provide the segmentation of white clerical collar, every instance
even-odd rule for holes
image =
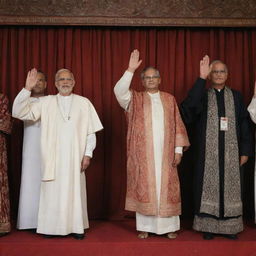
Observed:
[[[58,93],[57,96],[65,100],[66,99],[71,99],[72,98],[72,94],[68,95],[69,96],[64,96]]]

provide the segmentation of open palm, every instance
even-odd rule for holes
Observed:
[[[140,54],[138,50],[136,49],[131,53],[130,57],[128,69],[131,72],[135,72],[135,71],[140,65],[142,61],[143,60],[139,60],[139,56]]]

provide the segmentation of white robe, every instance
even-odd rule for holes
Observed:
[[[253,97],[250,104],[249,103],[248,110],[250,114],[250,116],[253,122],[256,124],[256,97]],[[256,164],[255,162],[254,177],[254,199],[255,215],[255,224],[256,222]]]
[[[83,171],[81,174],[81,161],[84,154],[87,136],[103,128],[93,107],[89,100],[83,97],[73,94],[69,97],[51,96],[42,97],[37,105],[32,106],[28,104],[27,99],[30,95],[29,91],[23,89],[15,99],[13,107],[13,116],[25,120],[36,120],[41,117],[42,132],[41,141],[43,172],[43,180],[41,184],[40,202],[39,207],[37,233],[53,235],[66,235],[72,233],[83,234],[85,229],[89,227],[87,213],[86,196],[85,175]]]
[[[159,91],[158,93],[152,94],[149,93],[151,99],[152,111],[152,122],[153,136],[154,156],[155,162],[156,182],[158,205],[160,201],[161,181],[162,159],[164,139],[164,121],[163,106],[161,101]],[[179,216],[166,217],[152,216],[147,216],[136,212],[136,229],[139,231],[149,232],[157,234],[165,234],[170,232],[174,232],[180,229],[180,223]],[[121,107],[127,110],[131,99],[131,93],[129,89],[133,75],[131,72],[126,71],[121,79],[117,83],[114,89],[115,94],[119,103]],[[176,153],[182,153],[182,147],[178,147],[174,149]]]
[[[24,121],[23,151],[22,152],[22,165],[21,182],[20,189],[19,206],[17,224],[17,229],[33,229],[37,228],[37,223],[39,203],[40,194],[41,174],[41,164],[40,141],[41,131],[40,124],[40,120],[36,122],[30,121]],[[35,102],[39,99],[30,97],[30,102]]]

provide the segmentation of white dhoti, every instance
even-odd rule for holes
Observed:
[[[152,114],[153,141],[154,151],[155,169],[156,185],[157,191],[158,207],[159,207],[161,192],[161,184],[162,160],[164,140],[164,118],[163,109],[159,93],[149,94],[151,98]],[[165,217],[153,216],[149,216],[143,215],[139,213],[136,213],[136,229],[139,231],[149,232],[157,234],[163,234],[176,231],[180,229],[180,223],[179,216]]]

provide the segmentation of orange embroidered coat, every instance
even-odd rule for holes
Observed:
[[[132,98],[127,113],[128,130],[127,137],[127,179],[126,210],[135,211],[145,215],[159,216],[163,217],[176,216],[181,214],[181,209],[180,186],[177,169],[172,167],[175,153],[175,147],[179,146],[184,147],[189,147],[189,142],[185,127],[181,119],[175,99],[172,95],[164,92],[160,92],[160,96],[164,112],[164,146],[162,162],[161,193],[159,209],[157,203],[156,184],[155,175],[154,154],[153,141],[152,118],[151,102],[150,97],[146,92],[140,92],[132,91]]]

